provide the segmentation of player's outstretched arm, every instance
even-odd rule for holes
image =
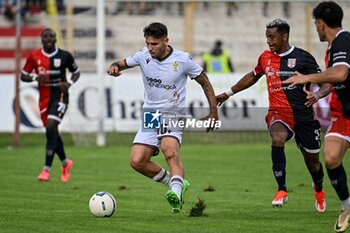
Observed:
[[[227,91],[224,92],[216,96],[216,101],[218,106],[220,106],[231,96],[243,90],[248,88],[253,85],[258,81],[258,78],[255,76],[253,71],[249,73],[248,73],[241,78],[238,82]]]
[[[215,122],[219,119],[218,117],[218,113],[217,106],[215,98],[215,93],[213,88],[205,72],[203,71],[200,75],[195,78],[195,79],[201,86],[208,100],[209,104],[210,111],[208,115],[200,119],[203,120],[208,120],[208,119],[213,122]],[[206,131],[208,132],[214,130],[214,126],[210,126]]]
[[[319,83],[317,84],[326,83],[340,83],[345,81],[347,77],[349,70],[347,66],[345,65],[336,65],[338,66],[331,67],[320,73],[311,74],[307,75],[304,75],[298,72],[297,71],[295,76],[290,77],[281,83],[285,84],[289,84],[289,86],[294,86],[298,84],[313,83]]]
[[[127,67],[126,63],[125,59],[120,59],[112,63],[109,67],[107,71],[108,74],[112,76],[117,77],[121,75],[121,74],[120,70],[121,71],[128,68],[128,65]]]

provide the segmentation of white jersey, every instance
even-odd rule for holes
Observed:
[[[126,63],[128,67],[140,66],[142,75],[145,92],[144,93],[144,108],[164,108],[168,109],[177,108],[185,108],[186,89],[187,77],[194,78],[200,75],[203,69],[199,64],[195,62],[189,53],[173,49],[167,57],[162,60],[153,59],[146,47],[131,56],[126,58]]]

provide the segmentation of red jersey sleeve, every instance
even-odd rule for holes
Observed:
[[[24,64],[23,70],[24,72],[29,74],[30,73],[32,72],[35,67],[35,60],[33,54],[35,53],[30,53],[26,60],[25,65]]]
[[[260,77],[264,75],[264,71],[262,65],[262,59],[263,55],[262,53],[259,57],[258,62],[256,66],[253,71],[254,71],[255,76],[260,78]]]

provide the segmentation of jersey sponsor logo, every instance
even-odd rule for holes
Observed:
[[[54,66],[56,67],[60,67],[61,65],[61,59],[59,58],[55,58],[54,61]]]
[[[176,85],[171,85],[163,84],[161,79],[146,77],[148,85],[152,87],[160,88],[168,90],[176,89]]]
[[[289,58],[287,62],[287,66],[290,68],[294,68],[296,65],[296,58]]]
[[[147,65],[151,60],[150,58],[147,58],[146,61]]]
[[[283,86],[285,87],[280,87],[276,88],[270,87],[269,89],[271,93],[276,92],[283,91],[281,90],[286,91],[292,90],[298,87],[294,86],[292,87],[288,86]]]
[[[346,85],[342,84],[340,85],[333,85],[333,89],[335,90],[339,90],[347,88],[346,87]]]

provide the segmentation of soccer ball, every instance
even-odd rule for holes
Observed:
[[[89,205],[90,211],[94,216],[99,217],[108,217],[112,216],[115,211],[117,204],[115,199],[110,193],[106,192],[96,192],[91,198],[89,202]]]

